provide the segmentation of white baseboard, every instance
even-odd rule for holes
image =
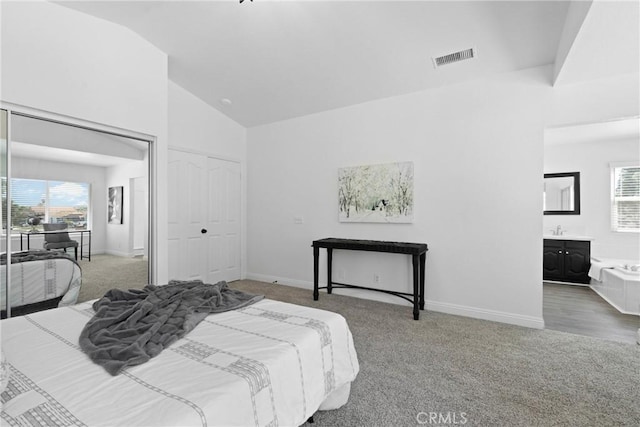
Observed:
[[[434,311],[485,320],[493,321],[527,327],[537,329],[544,329],[544,321],[542,317],[526,316],[518,314],[512,313],[453,304],[426,300],[424,309]]]
[[[246,275],[246,279],[253,280],[270,283],[274,283],[313,290],[313,283],[311,282],[295,280],[287,278],[275,276],[271,276],[251,273],[247,271]]]
[[[544,321],[542,317],[526,316],[518,314],[461,305],[428,300],[425,300],[425,310],[450,314],[473,318],[510,324],[537,329],[544,329]],[[313,282],[295,280],[282,277],[256,274],[247,272],[246,279],[272,283],[274,283],[313,290]],[[349,295],[355,297],[380,301],[380,299],[372,298],[368,298],[369,294],[378,294],[377,292],[364,290],[356,295]],[[398,298],[397,304],[402,305],[410,305],[405,301]],[[390,301],[383,301],[385,302],[394,303]]]
[[[134,254],[125,252],[110,250],[105,250],[103,253],[116,256],[123,257],[133,257],[133,255]]]

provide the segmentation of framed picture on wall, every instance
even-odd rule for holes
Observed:
[[[116,187],[108,187],[108,224],[123,224],[123,186],[118,186]]]
[[[414,171],[413,162],[398,162],[394,163],[340,168],[338,172],[338,188],[339,222],[406,223],[413,223],[413,199]]]

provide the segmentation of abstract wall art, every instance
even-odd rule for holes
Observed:
[[[123,189],[122,185],[117,187],[108,187],[108,224],[123,224]]]

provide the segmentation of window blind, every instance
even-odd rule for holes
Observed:
[[[79,229],[86,228],[88,215],[89,195],[89,183],[80,183],[11,178],[11,229],[21,231],[33,229],[42,230],[42,225],[34,226],[29,223],[29,218],[39,218],[41,222],[67,223],[70,229]],[[2,189],[3,198],[6,198],[6,181],[4,179]],[[2,218],[6,218],[4,211]]]
[[[621,231],[640,232],[640,166],[625,167],[612,167],[612,229],[615,231]]]
[[[39,217],[44,223],[45,215],[46,189],[46,182],[42,181],[25,179],[14,179],[11,180],[11,199],[12,229],[30,227],[27,222],[30,217]]]

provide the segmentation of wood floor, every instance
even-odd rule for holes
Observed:
[[[633,344],[635,344],[640,324],[640,316],[622,314],[603,299],[594,291],[587,286],[577,286],[544,282],[543,287],[543,315],[546,329],[555,330]]]

